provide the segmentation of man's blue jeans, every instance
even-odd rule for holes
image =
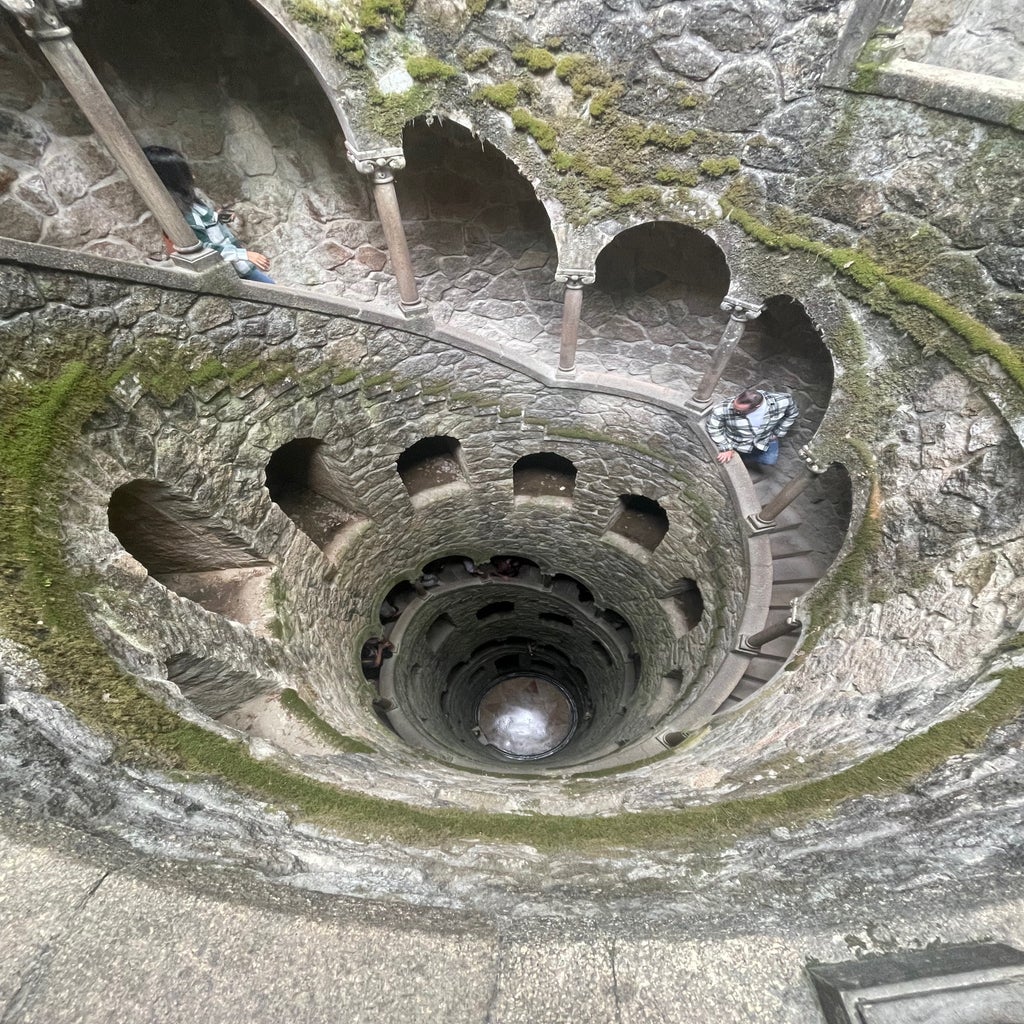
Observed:
[[[779,456],[779,442],[773,439],[765,451],[761,451],[756,448],[749,452],[740,452],[739,454],[745,465],[759,465],[772,466],[777,463]]]
[[[242,275],[243,279],[257,282],[274,284],[276,282],[270,276],[254,267],[252,267],[248,273]]]

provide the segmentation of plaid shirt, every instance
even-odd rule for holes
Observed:
[[[720,451],[736,450],[740,452],[765,451],[773,439],[780,439],[787,433],[799,414],[797,406],[790,394],[760,391],[765,400],[763,406],[765,415],[760,427],[755,430],[745,415],[738,412],[732,406],[732,399],[715,405],[709,415],[706,425],[707,432]]]
[[[240,273],[244,273],[251,269],[251,265],[246,258],[247,253],[229,229],[219,221],[217,212],[209,206],[202,203],[193,203],[184,218],[203,244],[218,251],[224,260],[235,264]],[[243,263],[244,267],[238,268],[237,263]]]

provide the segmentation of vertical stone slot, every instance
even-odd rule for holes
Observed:
[[[643,549],[648,552],[653,552],[664,537],[670,527],[667,514],[658,502],[641,495],[628,494],[620,496],[616,512],[607,532]]]

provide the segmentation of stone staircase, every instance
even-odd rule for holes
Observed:
[[[773,580],[767,626],[780,622],[792,614],[792,602],[805,594],[822,578],[834,558],[835,546],[824,542],[810,506],[817,499],[814,486],[780,514],[769,537],[772,556]],[[778,673],[799,643],[801,631],[796,628],[792,633],[764,644],[757,655],[751,657],[746,670],[731,693],[716,711],[716,715],[732,710],[754,695]],[[781,489],[787,478],[785,469],[781,464],[777,469],[767,472],[751,471],[751,478],[758,501],[762,505]]]

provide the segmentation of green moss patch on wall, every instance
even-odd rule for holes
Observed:
[[[900,323],[925,351],[940,351],[976,381],[977,375],[963,355],[984,355],[994,359],[1016,386],[1018,402],[1024,393],[1024,359],[1021,352],[1002,339],[1000,335],[934,291],[908,278],[891,272],[862,250],[830,245],[799,234],[777,231],[751,214],[727,194],[721,202],[727,216],[750,236],[769,248],[810,253],[831,265],[837,273],[855,283],[863,290],[862,301],[876,312],[895,320],[894,311],[897,306],[907,307],[919,315],[903,318]]]
[[[306,725],[322,740],[340,751],[347,753],[374,753],[374,748],[360,740],[342,734],[319,716],[293,689],[286,689],[281,692],[280,699],[281,706],[290,714]]]
[[[290,16],[300,23],[312,28],[326,38],[336,59],[356,68],[361,68],[365,65],[366,51],[364,40],[353,24],[337,10],[323,6],[316,0],[285,0],[285,9]]]

